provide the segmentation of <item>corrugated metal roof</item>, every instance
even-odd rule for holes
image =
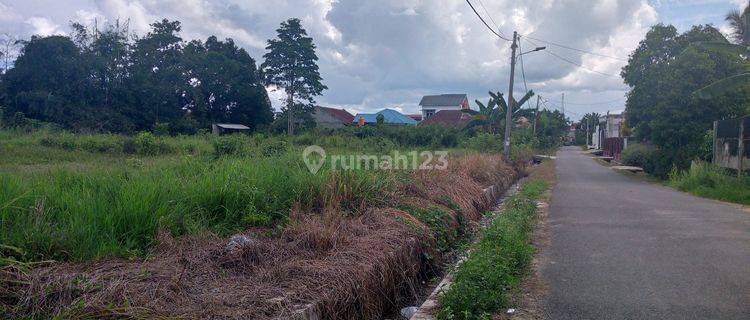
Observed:
[[[434,124],[446,125],[461,126],[465,125],[473,119],[473,116],[460,110],[441,110],[434,115],[423,121],[420,125],[436,125]]]
[[[353,121],[354,117],[353,115],[352,115],[347,111],[343,109],[338,109],[326,107],[319,106],[318,108],[323,111],[327,112],[338,119],[346,123],[349,123]]]
[[[384,123],[389,124],[395,124],[416,125],[417,121],[392,109],[385,109],[381,111],[376,113],[363,113],[357,114],[354,118],[353,123],[356,124],[360,118],[364,118],[365,122],[370,124],[377,123],[377,118],[378,114],[382,114],[384,117]]]
[[[424,107],[427,106],[461,106],[463,103],[468,101],[467,94],[443,94],[441,95],[434,95],[424,96],[421,101],[419,105]]]
[[[226,124],[218,123],[214,125],[224,129],[241,130],[249,130],[250,128],[244,125],[238,124]]]

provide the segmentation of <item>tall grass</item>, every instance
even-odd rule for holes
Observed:
[[[325,206],[343,206],[342,210],[354,210],[357,205],[385,194],[384,189],[388,187],[388,179],[378,176],[379,172],[309,173],[297,152],[287,152],[278,156],[249,158],[214,158],[189,157],[177,160],[166,159],[147,166],[135,165],[104,165],[82,169],[72,168],[59,168],[24,174],[0,173],[0,243],[20,248],[35,255],[32,259],[64,259],[81,260],[112,255],[128,256],[141,253],[154,243],[158,229],[165,229],[176,235],[209,231],[226,234],[251,226],[268,225],[284,221],[295,203],[302,210],[315,210]]]
[[[740,178],[730,175],[723,169],[709,163],[701,162],[693,162],[689,170],[681,171],[673,170],[669,176],[667,184],[679,190],[689,192],[696,195],[709,198],[743,204],[750,205],[750,177],[746,176]]]

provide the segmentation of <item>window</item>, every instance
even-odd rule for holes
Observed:
[[[435,114],[435,110],[433,109],[429,109],[431,110],[423,110],[423,115],[424,119],[422,120],[425,120],[434,115]]]

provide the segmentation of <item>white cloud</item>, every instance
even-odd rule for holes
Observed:
[[[57,34],[61,34],[65,33],[59,28],[59,26],[46,18],[40,17],[32,17],[25,20],[25,22],[33,27],[33,33],[37,35],[44,36],[48,36]]]

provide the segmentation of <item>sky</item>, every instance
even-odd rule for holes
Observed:
[[[69,34],[69,21],[101,25],[119,20],[128,21],[131,31],[144,35],[152,22],[165,18],[182,21],[182,39],[204,39],[211,35],[233,39],[261,64],[267,39],[273,38],[280,23],[288,18],[299,17],[316,44],[321,73],[328,90],[316,99],[320,105],[343,108],[353,113],[391,108],[407,113],[419,113],[418,103],[423,95],[447,93],[467,93],[471,99],[487,100],[489,90],[507,92],[510,72],[510,43],[493,35],[474,14],[466,0],[84,0],[0,0],[0,34],[10,34],[23,38],[33,35]],[[545,44],[548,50],[526,54],[517,66],[514,95],[521,96],[527,87],[542,97],[542,108],[561,109],[564,94],[566,115],[575,120],[586,112],[623,111],[627,87],[618,75],[628,56],[652,25],[658,23],[673,24],[682,32],[697,24],[712,24],[725,32],[729,29],[723,17],[732,9],[740,9],[747,0],[471,0],[480,14],[505,37],[510,37],[514,29],[521,35],[521,49],[525,51]],[[279,106],[283,92],[273,90],[270,94],[275,107]],[[586,53],[545,43],[541,40],[581,50]]]

